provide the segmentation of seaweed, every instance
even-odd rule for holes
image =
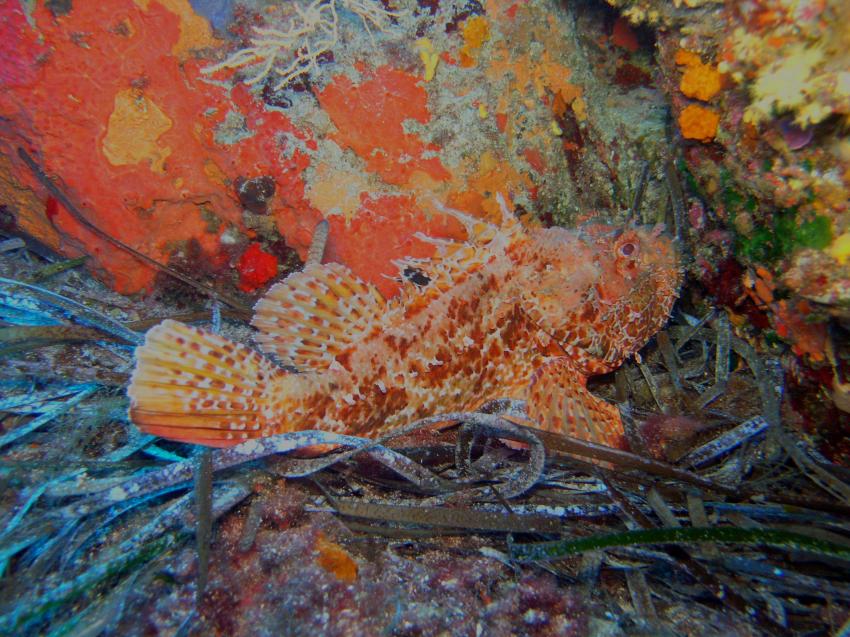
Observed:
[[[850,560],[850,545],[836,543],[785,529],[722,527],[686,527],[642,529],[565,541],[519,544],[510,544],[511,557],[520,561],[533,561],[559,559],[582,552],[613,547],[656,544],[695,543],[723,543],[764,545],[794,551],[805,551],[822,558],[837,558],[841,560]]]
[[[687,466],[696,467],[715,461],[719,458],[746,443],[757,439],[764,434],[768,427],[767,421],[761,416],[754,416],[706,443],[692,450],[680,460],[680,463]]]
[[[519,515],[500,512],[483,510],[479,508],[427,506],[420,504],[410,505],[386,504],[378,502],[365,502],[357,498],[344,498],[328,496],[329,503],[337,513],[346,516],[380,521],[384,523],[401,523],[417,526],[506,532],[539,533],[557,533],[560,529],[560,521],[557,516],[538,514]]]
[[[54,420],[61,414],[65,413],[98,391],[99,386],[92,384],[83,384],[72,388],[72,396],[66,400],[48,402],[41,408],[41,412],[38,417],[34,418],[24,425],[19,426],[0,437],[0,448],[12,443]]]
[[[40,323],[45,324],[61,323],[66,316],[72,317],[75,321],[116,337],[127,343],[135,345],[141,344],[142,337],[110,317],[89,308],[76,301],[35,285],[0,277],[0,290],[6,291],[7,296],[3,297],[4,304],[40,319],[49,317],[54,323]],[[20,287],[28,293],[24,300],[14,296]],[[3,319],[14,323],[14,319]],[[23,322],[24,326],[33,323]]]

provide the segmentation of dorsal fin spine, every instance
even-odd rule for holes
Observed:
[[[475,217],[463,212],[450,208],[437,201],[434,206],[442,213],[455,219],[462,224],[468,235],[468,240],[474,243],[488,243],[495,235],[499,231],[499,227],[484,220]]]

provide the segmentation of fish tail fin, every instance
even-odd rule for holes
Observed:
[[[270,435],[280,430],[282,411],[272,397],[279,396],[282,379],[288,375],[270,361],[251,349],[222,337],[173,320],[167,320],[148,331],[144,344],[136,350],[137,363],[127,392],[131,400],[129,415],[132,422],[147,433],[178,441],[218,447],[232,446],[246,440]]]

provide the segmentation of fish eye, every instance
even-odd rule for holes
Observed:
[[[622,256],[627,257],[633,256],[637,250],[637,245],[632,242],[627,242],[619,247],[619,252]]]

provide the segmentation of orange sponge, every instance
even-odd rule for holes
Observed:
[[[721,80],[721,75],[714,66],[703,64],[698,55],[690,51],[680,49],[675,56],[676,63],[686,67],[680,82],[680,90],[686,96],[704,101],[708,101],[720,91],[722,85]]]
[[[712,110],[696,104],[691,104],[682,110],[678,119],[679,125],[683,136],[687,139],[692,139],[707,142],[713,140],[716,134],[719,121],[719,115]]]
[[[358,573],[358,568],[357,564],[348,552],[341,546],[335,542],[326,538],[324,534],[320,531],[317,537],[315,546],[319,555],[317,560],[320,566],[337,577],[341,581],[350,583],[356,581]]]
[[[690,66],[696,64],[701,64],[701,60],[698,54],[695,53],[686,49],[680,49],[675,52],[674,60],[677,65],[684,66]]]
[[[687,68],[684,73],[681,80],[680,87],[681,92],[688,97],[695,98],[704,101],[708,101],[718,93],[721,87],[721,80],[720,73],[712,67],[704,64],[699,64]]]

